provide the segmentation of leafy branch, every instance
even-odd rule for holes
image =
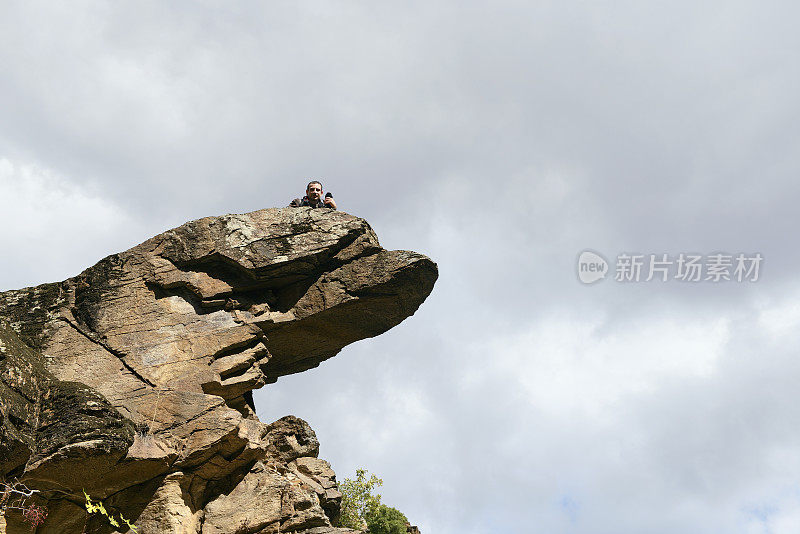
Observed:
[[[102,502],[93,503],[89,495],[83,490],[86,500],[85,506],[87,511],[89,514],[98,513],[106,517],[110,525],[119,528],[121,522],[125,523],[132,532],[137,533],[137,527],[132,524],[120,513],[117,519],[106,510]]]

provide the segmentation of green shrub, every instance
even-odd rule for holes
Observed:
[[[370,534],[406,534],[407,530],[408,521],[405,515],[395,508],[381,504],[374,510],[367,512],[366,520]]]

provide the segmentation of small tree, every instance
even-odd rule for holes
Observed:
[[[339,526],[360,530],[368,530],[370,534],[406,534],[408,522],[406,516],[396,509],[382,504],[380,494],[373,494],[373,490],[382,485],[383,481],[374,474],[367,479],[367,470],[357,468],[355,480],[345,479],[339,486],[342,496]]]
[[[376,513],[380,506],[381,494],[372,494],[372,490],[382,485],[383,481],[373,474],[367,481],[367,469],[356,469],[356,480],[346,479],[339,485],[339,489],[343,496],[342,498],[339,525],[343,527],[362,530],[368,527],[366,518],[371,513]]]

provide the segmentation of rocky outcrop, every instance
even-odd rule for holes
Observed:
[[[48,371],[41,355],[27,347],[7,325],[0,324],[0,448],[0,473],[14,473],[23,469],[27,477],[36,477],[42,487],[51,485],[54,481],[80,477],[87,469],[103,477],[114,471],[120,459],[124,457],[134,440],[134,425],[109,404],[106,399],[91,388],[82,383],[60,381]],[[88,479],[86,486],[96,490]]]
[[[357,340],[380,334],[412,315],[430,292],[438,274],[434,262],[415,252],[383,250],[365,220],[327,209],[287,208],[196,220],[159,235],[127,251],[107,257],[79,275],[62,282],[0,293],[0,477],[14,477],[39,490],[51,513],[39,532],[82,532],[86,519],[83,490],[136,524],[140,532],[243,533],[268,532],[328,533],[345,531],[331,526],[341,499],[330,465],[317,458],[319,443],[306,423],[291,416],[265,426],[255,415],[251,391],[289,374],[311,369]],[[99,532],[112,528],[93,516],[87,525]],[[19,517],[8,513],[8,532],[19,527]]]

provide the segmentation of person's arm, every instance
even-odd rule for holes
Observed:
[[[335,210],[337,209],[336,203],[333,198],[334,197],[326,197],[325,196],[324,201],[325,206],[331,208]]]
[[[301,199],[297,198],[290,202],[289,207],[300,207],[302,202]]]

